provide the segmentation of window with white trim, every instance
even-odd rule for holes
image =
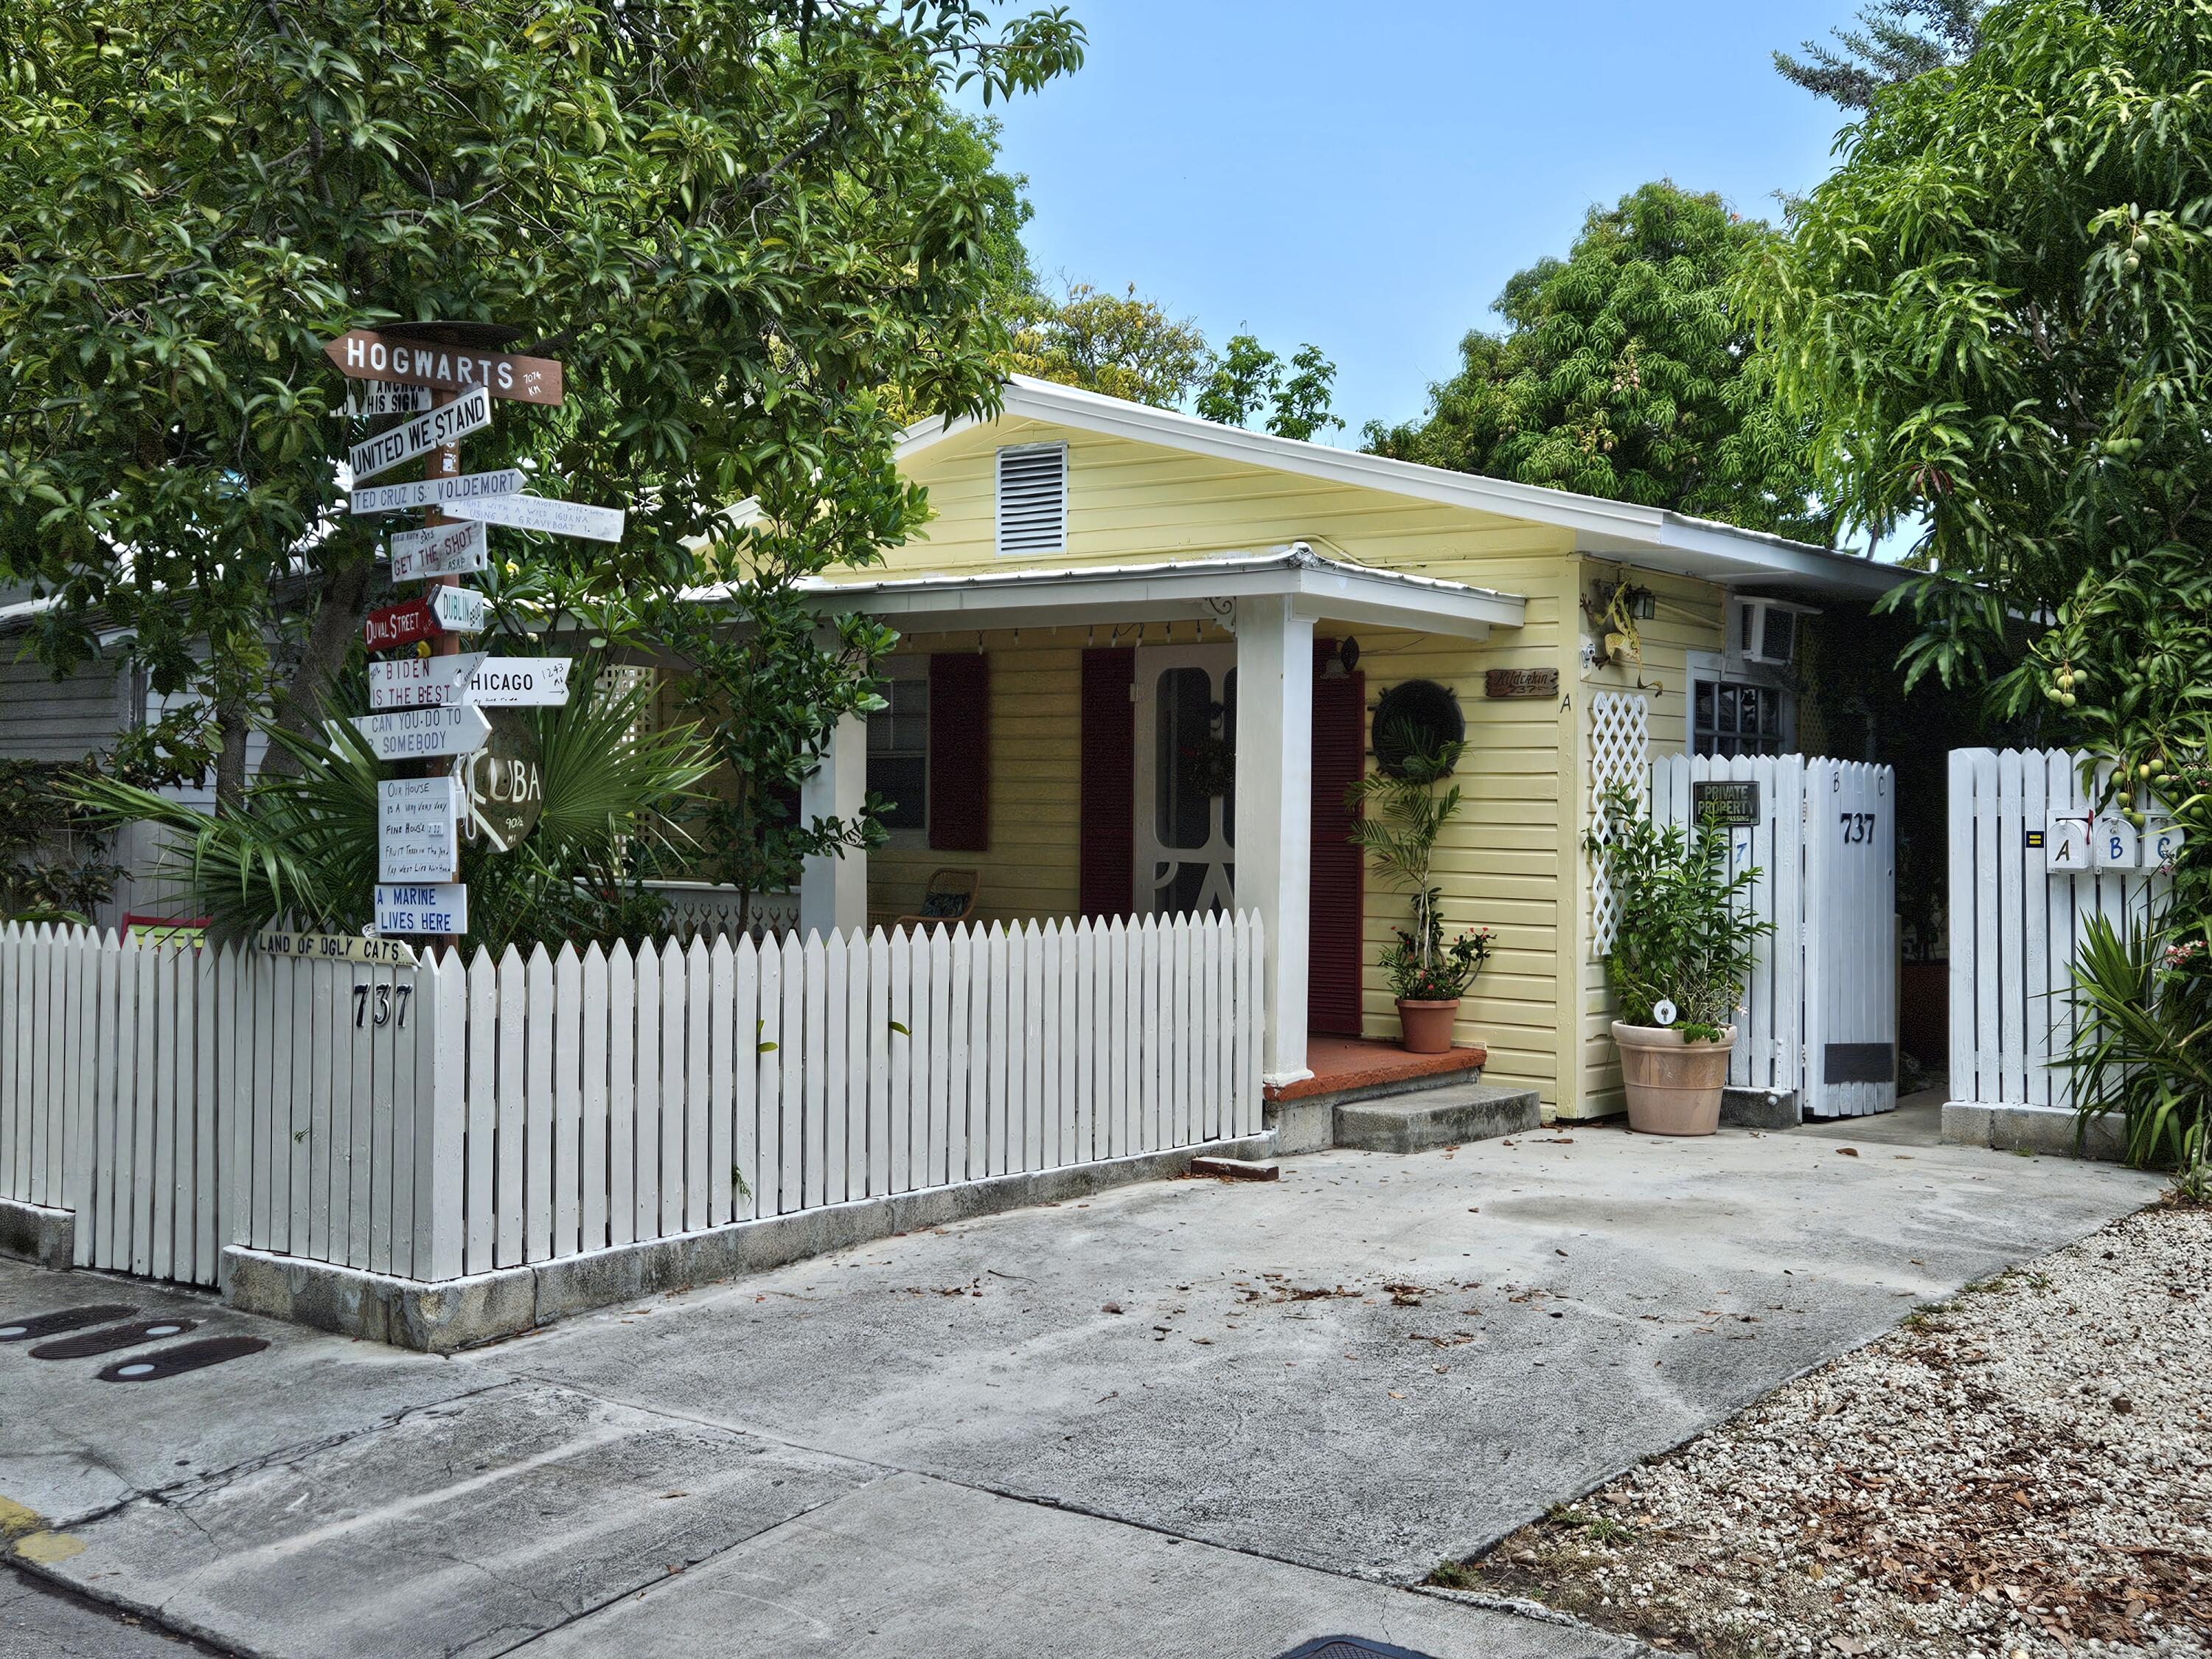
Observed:
[[[1066,551],[1067,455],[1064,442],[1004,447],[997,451],[996,503],[996,552],[1000,556],[1022,556]]]
[[[927,844],[929,691],[927,657],[894,658],[881,666],[879,690],[888,706],[867,715],[867,789],[891,804],[880,819],[897,844]]]
[[[1696,678],[1692,683],[1691,709],[1692,753],[1722,756],[1779,754],[1789,750],[1794,726],[1794,697],[1787,690],[1729,678]]]

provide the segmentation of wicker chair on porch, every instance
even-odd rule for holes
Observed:
[[[898,916],[893,925],[897,928],[952,926],[971,921],[975,915],[981,872],[973,869],[947,868],[933,872],[928,879],[920,912]]]

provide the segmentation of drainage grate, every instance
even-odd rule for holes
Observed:
[[[1320,1637],[1281,1656],[1279,1659],[1432,1659],[1413,1650],[1376,1640],[1347,1636]]]
[[[16,1342],[64,1333],[129,1317],[139,1310],[131,1304],[97,1304],[69,1309],[43,1315],[0,1322],[0,1342]]]
[[[29,1351],[30,1357],[46,1361],[89,1357],[132,1346],[159,1339],[180,1336],[198,1328],[200,1322],[190,1319],[173,1318],[135,1323],[91,1331],[40,1344]]]
[[[100,1380],[113,1382],[136,1382],[158,1380],[258,1352],[270,1345],[263,1339],[232,1336],[204,1339],[155,1351],[138,1359],[112,1363],[96,1373]]]

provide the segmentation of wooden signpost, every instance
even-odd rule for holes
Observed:
[[[410,383],[451,392],[467,392],[481,388],[501,398],[545,405],[558,404],[563,401],[562,365],[556,361],[406,337],[368,329],[356,329],[325,345],[325,355],[349,379]]]
[[[353,330],[325,345],[325,356],[350,380],[366,384],[349,395],[348,411],[357,417],[404,414],[409,417],[349,449],[356,483],[422,455],[430,458],[422,480],[354,489],[349,507],[354,514],[423,510],[423,527],[388,537],[392,581],[430,583],[423,597],[370,613],[363,637],[371,652],[415,647],[434,654],[381,658],[369,665],[373,714],[353,722],[380,759],[424,763],[425,773],[381,784],[376,931],[452,938],[467,931],[467,889],[458,881],[462,830],[506,852],[528,834],[542,806],[542,778],[527,729],[502,722],[495,753],[486,751],[495,729],[483,707],[555,706],[568,702],[570,659],[462,654],[459,635],[484,626],[484,596],[458,586],[456,577],[489,568],[488,524],[618,542],[625,523],[623,511],[526,495],[520,468],[461,474],[457,441],[490,424],[492,398],[550,406],[563,401],[563,369],[559,362],[490,349],[512,338],[511,331],[480,323],[423,323]],[[447,771],[440,757],[472,757]]]

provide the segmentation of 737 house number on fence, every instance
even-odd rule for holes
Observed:
[[[412,985],[380,982],[356,984],[352,988],[356,1028],[392,1026],[396,1030],[406,1029],[408,1007],[415,989]]]
[[[1842,842],[1846,845],[1867,844],[1872,842],[1877,815],[1873,813],[1844,811],[1838,815],[1842,829]]]

